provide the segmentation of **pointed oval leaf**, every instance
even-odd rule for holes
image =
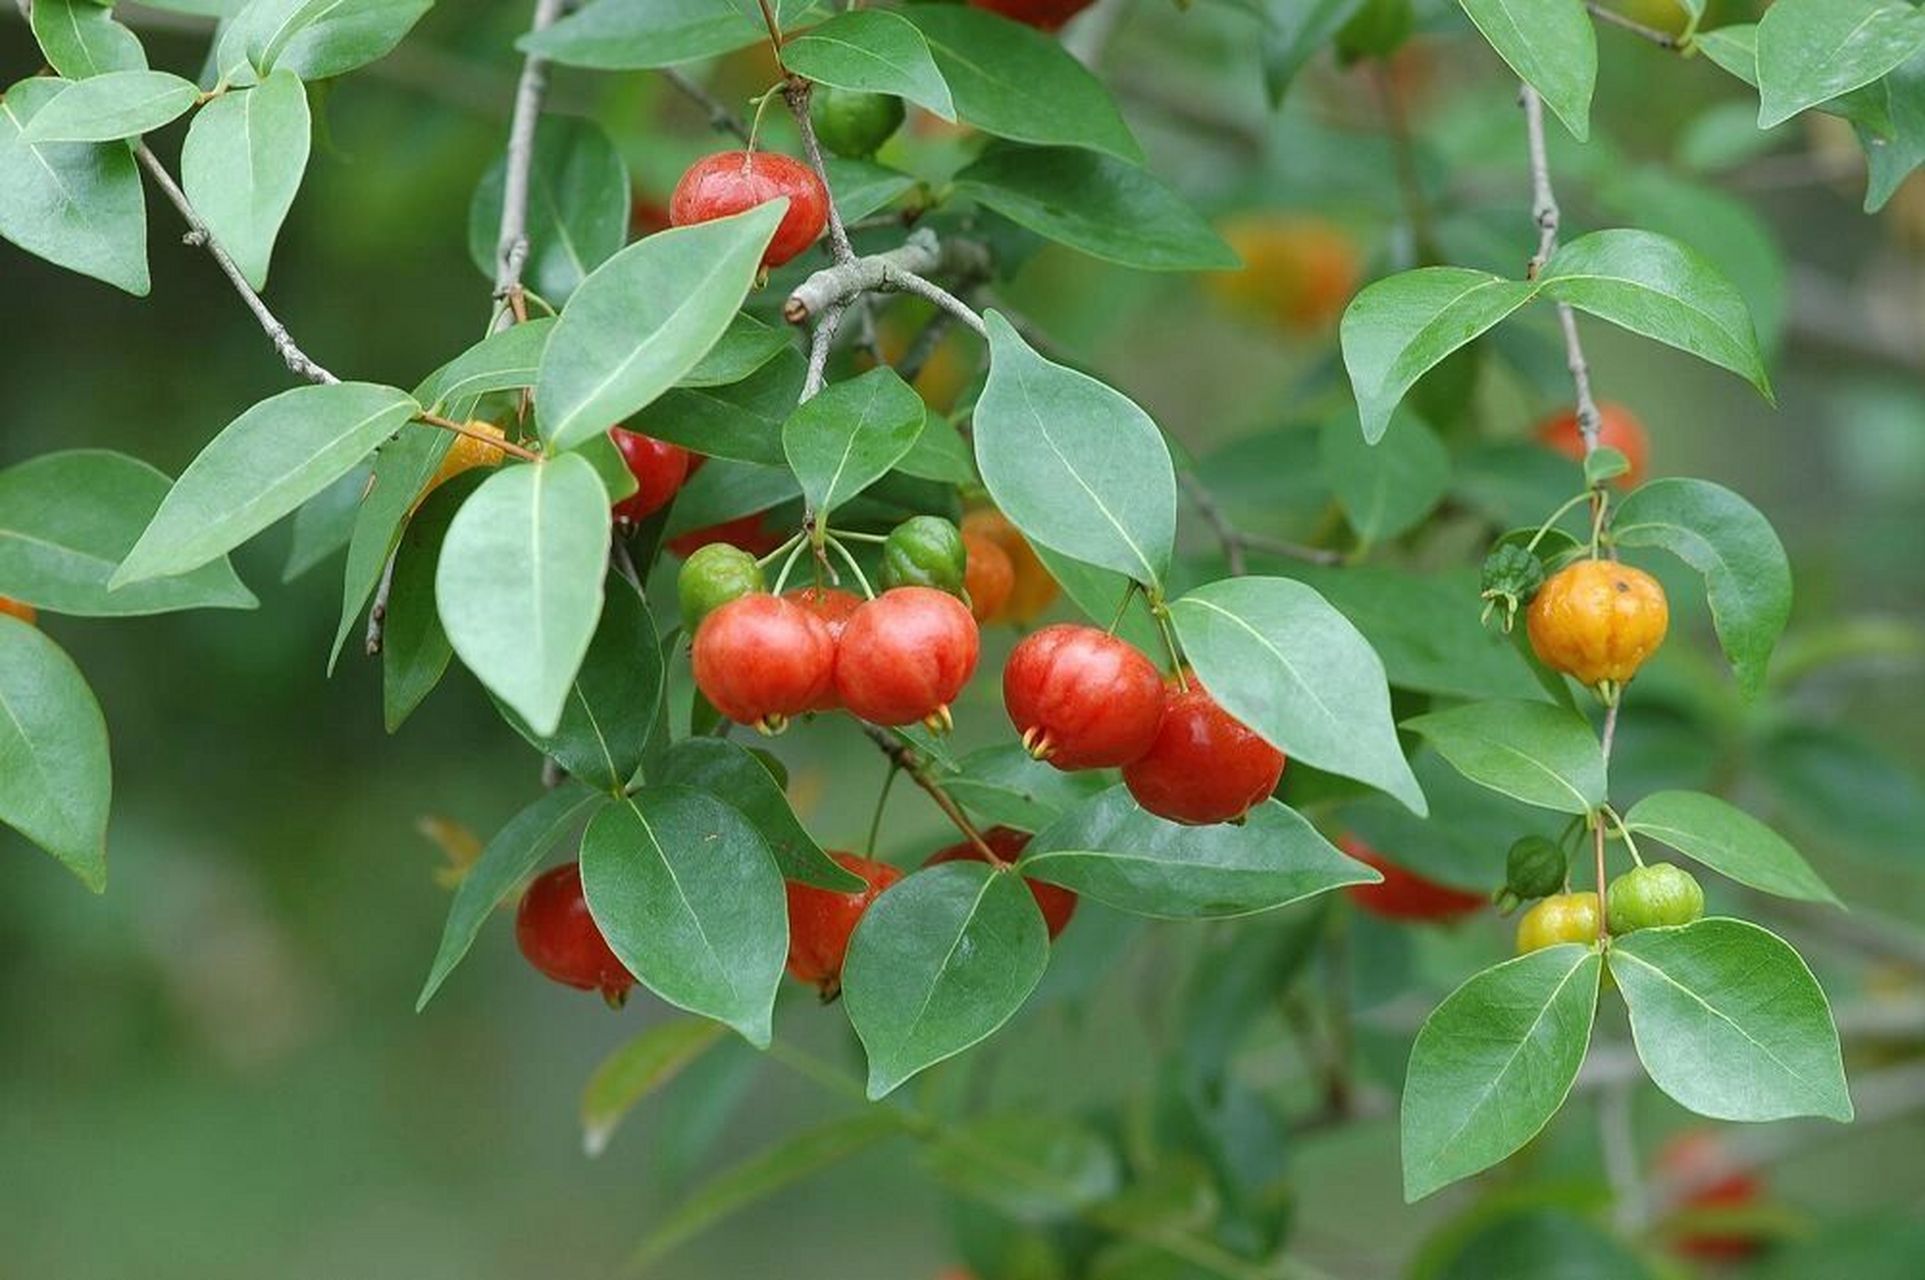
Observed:
[[[410,396],[392,388],[362,383],[296,387],[256,404],[230,423],[186,469],[110,582],[111,587],[183,573],[216,559],[283,517],[360,463],[380,442],[400,430],[421,408]]]
[[[465,419],[479,397],[500,391],[534,386],[539,363],[557,321],[547,316],[499,330],[460,354],[427,378],[416,392],[417,399],[437,413],[453,413]]]
[[[1559,945],[1506,961],[1469,979],[1433,1011],[1420,1031],[1410,1054],[1401,1114],[1405,1198],[1413,1202],[1454,1181],[1499,1163],[1534,1137],[1563,1105],[1588,1050],[1602,969],[1598,953],[1579,945]]]
[[[782,427],[782,446],[785,457],[800,484],[810,512],[825,516],[887,474],[913,446],[924,425],[928,411],[920,396],[886,364],[852,379],[836,383],[797,407]]]
[[[735,6],[715,0],[596,0],[544,30],[523,36],[516,45],[522,52],[541,55],[565,65],[607,70],[656,69],[708,58],[768,40],[763,22]]]
[[[1105,261],[1140,269],[1177,271],[1234,270],[1243,265],[1234,250],[1174,191],[1147,171],[1107,155],[1072,148],[996,146],[954,177],[955,190],[1036,233]]]
[[[698,364],[727,329],[759,271],[761,256],[788,205],[780,198],[725,219],[659,232],[616,254],[583,281],[559,320],[542,359],[535,398],[544,439],[555,449],[569,448],[623,421],[667,391]]]
[[[392,51],[433,4],[433,0],[255,0],[234,19],[233,27],[253,66],[264,73],[283,67],[306,81],[326,80],[375,61]]]
[[[1853,1113],[1829,1002],[1804,961],[1786,942],[1760,927],[1735,919],[1709,918],[1681,927],[1642,930],[1615,938],[1610,954],[1611,971],[1625,999],[1639,1056],[1656,1085],[1687,1109],[1715,1119],[1756,1122],[1808,1115],[1849,1122]]]
[[[1664,791],[1645,796],[1625,816],[1626,827],[1640,835],[1648,835],[1740,883],[1776,896],[1841,905],[1838,898],[1791,844],[1752,816],[1715,796],[1689,791]]]
[[[453,443],[455,435],[441,430],[406,431],[382,445],[374,458],[369,482],[359,500],[344,565],[342,609],[328,664],[330,674],[364,608],[373,596],[400,539],[403,527]]]
[[[950,92],[922,33],[898,13],[876,9],[853,9],[796,35],[783,46],[783,62],[793,71],[813,81],[844,89],[896,95],[924,107],[945,120],[955,121],[956,115]]]
[[[1022,878],[977,862],[949,862],[917,872],[880,894],[862,916],[851,941],[842,977],[846,1008],[869,1059],[868,1096],[877,1100],[923,1069],[974,1046],[1004,1024],[1025,1002],[1047,967],[1049,943],[1043,917]]]
[[[746,378],[729,385],[709,387],[678,386],[650,405],[644,421],[647,433],[714,458],[729,459],[787,470],[782,445],[782,428],[796,405],[807,370],[802,356],[793,349],[782,351]],[[690,480],[691,486],[700,482],[706,471]],[[683,509],[679,500],[674,511]]]
[[[1560,248],[1538,278],[1543,297],[1564,303],[1723,367],[1747,379],[1769,400],[1772,394],[1756,332],[1743,294],[1701,254],[1678,241],[1646,231],[1619,229],[1592,233]]]
[[[606,806],[589,825],[580,850],[584,891],[591,912],[615,954],[648,988],[670,1004],[727,1024],[760,1048],[770,1043],[774,999],[786,959],[788,936],[785,892],[766,845],[746,818],[716,798],[679,786],[651,786]]]
[[[607,798],[574,781],[565,781],[518,812],[489,842],[457,887],[434,960],[416,1004],[417,1012],[425,1007],[469,950],[483,925],[510,895],[517,892],[554,847],[597,806],[607,803]]]
[[[1009,743],[975,750],[957,762],[962,771],[942,778],[943,786],[964,808],[984,822],[1038,832],[1106,789],[1109,780],[1100,771],[1061,771],[1031,757],[1018,743]]]
[[[671,745],[659,764],[651,767],[650,780],[711,793],[742,813],[758,829],[784,878],[842,893],[861,891],[865,882],[832,860],[797,819],[778,781],[763,764],[740,745],[717,737],[695,736]]]
[[[98,704],[81,673],[64,651],[36,627],[10,616],[0,616],[0,819],[61,861],[95,892],[104,891],[106,875],[106,838],[111,792],[111,766],[106,726]]]
[[[867,160],[828,156],[825,160],[825,170],[831,195],[846,224],[864,219],[888,206],[917,184],[914,178],[898,170]]]
[[[305,87],[293,73],[282,68],[253,88],[232,90],[209,103],[195,115],[181,153],[181,176],[185,194],[251,285],[258,290],[265,287],[274,243],[299,189],[310,154],[311,122]]]
[[[111,9],[92,0],[41,0],[31,6],[31,27],[49,64],[62,76],[76,80],[115,71],[143,69],[149,64],[138,36],[111,16]]]
[[[1451,485],[1450,455],[1434,431],[1414,413],[1400,411],[1392,416],[1389,430],[1373,445],[1362,436],[1358,412],[1350,408],[1327,420],[1320,432],[1321,460],[1326,475],[1350,525],[1366,543],[1380,542],[1416,527],[1442,500]]]
[[[1518,76],[1535,89],[1568,130],[1581,142],[1589,137],[1589,113],[1597,75],[1596,34],[1583,0],[1460,0],[1460,4],[1486,39]]]
[[[576,455],[563,455],[538,465],[513,465],[488,478],[456,515],[444,542],[436,577],[437,610],[454,651],[487,689],[522,717],[537,735],[553,734],[601,613],[610,526],[609,499],[592,467]]]
[[[0,594],[60,614],[100,617],[143,615],[195,608],[254,608],[259,604],[223,556],[179,577],[155,579],[110,592],[107,583],[164,500],[171,485],[164,474],[135,458],[104,450],[75,450],[39,456],[0,473]]]
[[[395,732],[439,683],[453,657],[453,650],[439,619],[434,588],[441,549],[454,516],[486,476],[472,470],[449,479],[429,494],[409,521],[394,550],[383,632],[382,656],[384,725],[389,733]]]
[[[594,122],[574,117],[549,115],[538,124],[531,171],[527,234],[530,248],[525,273],[528,285],[553,305],[562,305],[586,277],[627,243],[631,205],[630,180],[620,153],[607,133]],[[471,258],[485,279],[495,278],[506,166],[503,156],[481,177],[469,205],[468,239]]]
[[[1118,785],[1073,810],[1034,836],[1020,862],[1023,875],[1069,888],[1123,911],[1160,918],[1213,918],[1244,915],[1272,909],[1345,885],[1376,882],[1381,876],[1333,848],[1302,815],[1273,800],[1257,806],[1241,823],[1192,826],[1169,822],[1141,810],[1125,788]]]
[[[622,1045],[598,1065],[585,1084],[580,1107],[585,1153],[594,1158],[605,1150],[617,1126],[630,1110],[668,1083],[720,1041],[727,1028],[705,1018],[685,1017],[658,1023]]]
[[[1175,535],[1176,491],[1173,463],[1160,431],[1145,412],[1120,393],[1091,377],[1041,357],[999,313],[989,312],[986,318],[991,352],[990,374],[974,414],[975,451],[983,479],[998,507],[1033,540],[1080,561],[1115,570],[1149,586],[1158,586],[1167,572]]]
[[[0,238],[59,266],[103,281],[136,296],[146,296],[150,287],[147,261],[145,201],[133,154],[124,145],[31,144],[21,134],[40,109],[61,92],[66,82],[42,77],[20,81],[0,96]]]
[[[1398,744],[1383,663],[1356,627],[1311,587],[1287,578],[1247,577],[1209,583],[1174,602],[1170,612],[1186,657],[1215,700],[1227,711],[1290,756],[1314,767],[1363,781],[1393,795],[1418,814],[1426,811],[1424,796]]]
[[[1544,702],[1495,700],[1470,704],[1405,721],[1403,727],[1423,735],[1466,778],[1525,803],[1570,814],[1586,814],[1605,802],[1607,790],[1605,761],[1599,741],[1588,722],[1576,712]]]
[[[723,336],[696,365],[679,381],[678,386],[688,388],[722,387],[738,383],[754,374],[794,345],[793,329],[766,324],[745,312],[738,312],[731,320]]]
[[[287,559],[282,572],[282,581],[290,584],[348,546],[360,504],[372,479],[371,459],[353,468],[299,508],[289,522],[290,532]]]
[[[1624,500],[1612,518],[1611,537],[1621,547],[1660,547],[1702,573],[1715,630],[1746,697],[1755,697],[1762,690],[1772,651],[1791,613],[1793,580],[1785,550],[1768,520],[1739,494],[1708,481],[1684,478],[1664,478],[1644,485]]]
[[[1451,267],[1430,267],[1402,273],[1368,286],[1353,299],[1344,313],[1340,328],[1343,357],[1356,395],[1365,439],[1375,443],[1388,427],[1391,413],[1417,380],[1455,351],[1498,324],[1532,298],[1535,288],[1481,271]]]
[[[169,73],[141,69],[114,71],[70,83],[34,115],[22,131],[22,140],[31,143],[80,143],[107,142],[131,138],[163,126],[193,108],[200,90],[191,82]]]
[[[1925,47],[1925,13],[1899,0],[1781,0],[1765,11],[1756,28],[1756,70],[1760,101],[1758,128],[1770,129],[1800,112],[1877,81]]]

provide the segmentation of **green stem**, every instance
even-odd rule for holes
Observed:
[[[808,543],[798,535],[793,541],[794,545],[789,551],[772,589],[774,594],[780,595],[796,562]]]
[[[1635,840],[1622,818],[1613,807],[1607,805],[1601,810],[1610,820],[1625,843],[1634,863],[1641,868],[1645,865]]]
[[[1561,518],[1576,506],[1592,498],[1592,491],[1586,490],[1562,504],[1539,528],[1525,548],[1528,552],[1535,552],[1536,547]]]
[[[891,760],[874,808],[865,843],[865,857],[873,857],[879,835],[880,828],[888,799],[894,782],[900,770],[900,766]]]
[[[825,537],[826,545],[840,555],[862,589],[865,599],[875,599],[876,593],[850,551],[835,537]]]

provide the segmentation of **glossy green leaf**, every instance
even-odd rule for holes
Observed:
[[[1706,258],[1684,244],[1650,232],[1623,229],[1594,232],[1560,248],[1540,275],[1539,286],[1545,299],[1562,302],[1737,373],[1769,399],[1772,395],[1757,337],[1744,297]]]
[[[301,505],[361,462],[381,441],[399,431],[420,408],[410,396],[392,388],[362,382],[296,387],[254,405],[228,425],[186,469],[110,582],[110,588],[183,573],[215,560]]]
[[[958,118],[986,132],[1020,142],[1080,147],[1105,152],[1132,163],[1141,163],[1142,151],[1100,80],[1073,58],[1054,37],[977,8],[924,5],[901,11],[925,36],[951,95]]]
[[[787,467],[782,448],[782,427],[796,405],[805,375],[805,363],[800,353],[788,348],[746,378],[730,385],[709,387],[677,386],[651,404],[640,423],[651,436],[679,444],[705,455],[777,467]],[[690,484],[702,480],[699,473]]]
[[[977,862],[949,862],[914,873],[879,895],[862,916],[851,941],[842,976],[844,1003],[869,1060],[868,1096],[879,1099],[917,1073],[984,1040],[1018,1011],[1040,980],[1048,962],[1049,942],[1043,918],[1022,878]]]
[[[1856,126],[1858,138],[1867,161],[1868,178],[1864,209],[1868,214],[1882,210],[1904,183],[1925,161],[1925,54],[1918,54],[1896,68],[1871,89],[1884,91],[1891,124],[1889,139],[1861,124]]]
[[[442,545],[456,513],[483,480],[484,474],[470,471],[437,486],[410,519],[394,551],[384,623],[382,651],[384,724],[392,734],[438,685],[454,654],[439,618],[434,587]]]
[[[678,385],[687,388],[719,387],[738,383],[760,370],[782,353],[794,349],[793,329],[767,324],[743,311],[733,317],[723,335],[702,359],[683,377]]]
[[[839,892],[856,892],[864,886],[862,880],[831,860],[796,817],[779,782],[762,763],[741,746],[720,738],[696,736],[675,743],[650,771],[650,782],[686,787],[713,794],[743,814],[759,831],[784,878]]]
[[[947,85],[920,30],[896,12],[877,9],[851,9],[800,33],[783,46],[783,62],[794,72],[816,82],[844,89],[897,95],[945,119],[955,120],[955,110]]]
[[[433,0],[254,0],[234,22],[237,40],[243,41],[250,63],[263,73],[279,68],[291,71],[305,81],[323,80],[346,73],[386,56],[432,6]]]
[[[591,437],[571,452],[587,461],[594,468],[612,505],[639,492],[639,484],[612,436],[605,433]]]
[[[49,64],[62,76],[76,80],[111,72],[144,69],[149,64],[137,35],[112,17],[112,9],[89,0],[37,0],[31,11],[32,30]]]
[[[146,296],[150,286],[147,261],[145,204],[135,160],[126,146],[115,144],[30,144],[21,135],[36,113],[62,91],[66,82],[43,77],[20,81],[0,96],[0,236],[23,250],[62,267],[98,279],[137,296]]]
[[[941,779],[946,790],[973,815],[986,824],[1008,826],[1031,832],[1039,831],[1104,790],[1109,782],[1100,771],[1061,771],[1033,758],[1016,742],[974,750],[958,762],[961,771]]]
[[[359,502],[343,573],[343,603],[327,667],[331,673],[362,612],[375,593],[408,518],[424,490],[441,465],[455,437],[444,430],[405,431],[382,446],[374,458],[370,482]]]
[[[593,1158],[605,1150],[616,1128],[629,1111],[678,1076],[683,1070],[720,1042],[727,1029],[720,1024],[703,1018],[685,1017],[658,1023],[625,1043],[597,1066],[584,1087],[580,1110],[585,1153]]]
[[[1757,79],[1760,99],[1759,128],[1770,128],[1803,111],[1878,80],[1925,47],[1925,14],[1902,0],[1780,0],[1765,11],[1756,29]]]
[[[591,812],[608,799],[575,782],[567,781],[528,804],[492,838],[457,887],[430,972],[417,1000],[416,1011],[423,1009],[471,947],[483,926],[510,895],[518,891],[552,849]]]
[[[1494,1276],[1512,1280],[1551,1280],[1556,1277],[1590,1280],[1657,1280],[1659,1273],[1627,1245],[1589,1217],[1559,1205],[1532,1204],[1532,1197],[1518,1196],[1514,1207],[1501,1207],[1502,1197],[1468,1215],[1468,1235],[1448,1231],[1440,1242],[1448,1245],[1449,1253],[1436,1267],[1423,1270],[1426,1280],[1488,1280]],[[1424,1251],[1434,1257],[1434,1245]]]
[[[360,506],[372,480],[372,461],[356,466],[300,507],[289,522],[290,534],[287,560],[282,572],[282,582],[292,582],[345,548],[350,541]]]
[[[1553,113],[1580,142],[1588,139],[1590,106],[1597,76],[1597,50],[1593,24],[1582,0],[1458,0],[1488,42],[1520,78],[1537,90]]]
[[[650,990],[670,1004],[727,1024],[760,1048],[770,1043],[774,999],[789,945],[783,882],[760,835],[740,812],[712,796],[680,786],[650,786],[605,807],[590,823],[580,849],[583,883],[588,906],[614,953]]]
[[[788,205],[781,198],[728,218],[657,233],[616,254],[583,281],[561,317],[543,355],[535,399],[543,436],[553,449],[566,449],[630,417],[666,391],[697,365],[727,330],[759,270],[761,256]]]
[[[627,243],[631,203],[630,181],[619,151],[606,132],[594,122],[576,117],[549,115],[538,126],[530,176],[528,222],[529,254],[524,275],[526,283],[552,305],[563,305],[588,275],[612,257]],[[504,156],[486,171],[473,193],[468,214],[468,251],[478,270],[488,279],[495,279],[506,163]]]
[[[1174,542],[1176,497],[1174,470],[1166,443],[1151,418],[1125,396],[1097,380],[1040,356],[998,312],[987,315],[991,356],[989,378],[973,414],[977,465],[996,505],[1032,540],[1088,564],[1111,569],[1156,587],[1167,572]]]
[[[830,156],[824,158],[831,195],[846,223],[869,217],[892,203],[917,184],[911,176],[871,161]]]
[[[1350,408],[1327,420],[1320,434],[1323,469],[1350,525],[1367,544],[1394,537],[1416,526],[1442,501],[1450,485],[1451,465],[1448,451],[1431,427],[1411,412],[1394,413],[1386,433],[1373,444],[1363,437],[1357,412]]]
[[[662,68],[707,58],[768,40],[763,23],[739,7],[716,0],[595,0],[545,30],[522,37],[516,46],[525,53],[538,53],[566,65],[609,70]],[[781,6],[787,11],[799,8],[792,1]]]
[[[1384,789],[1420,815],[1427,805],[1397,740],[1383,663],[1355,626],[1311,587],[1285,578],[1244,577],[1210,583],[1173,602],[1170,613],[1185,654],[1203,684],[1224,709],[1295,760]]]
[[[783,452],[802,489],[810,512],[825,516],[887,474],[910,449],[923,428],[927,413],[923,400],[887,365],[832,385],[796,408],[782,429]]]
[[[607,577],[601,616],[566,700],[558,727],[553,734],[539,735],[510,710],[508,720],[538,750],[555,760],[568,774],[604,791],[621,791],[639,770],[662,699],[663,671],[661,649],[653,621],[638,589],[618,572]]]
[[[1740,920],[1712,918],[1681,927],[1642,930],[1615,938],[1610,954],[1611,971],[1627,1003],[1638,1053],[1656,1085],[1685,1108],[1716,1119],[1756,1122],[1808,1115],[1849,1122],[1853,1114],[1829,1003],[1807,965],[1787,943],[1762,928]]]
[[[1404,1194],[1412,1203],[1450,1183],[1498,1163],[1533,1138],[1562,1106],[1588,1050],[1601,971],[1599,955],[1585,946],[1559,945],[1518,957],[1471,977],[1431,1013],[1412,1047],[1402,1101]]]
[[[539,363],[557,321],[544,317],[496,331],[453,359],[430,376],[417,391],[417,399],[439,414],[457,413],[465,420],[481,396],[501,391],[530,387],[535,383]]]
[[[194,117],[181,156],[182,185],[190,201],[252,286],[264,288],[274,243],[299,188],[309,158],[311,122],[305,87],[291,71],[277,70],[254,88],[232,90],[207,104]]]
[[[1761,691],[1772,651],[1790,616],[1793,579],[1784,549],[1766,517],[1738,494],[1708,481],[1666,477],[1644,485],[1624,500],[1612,517],[1612,536],[1621,548],[1660,547],[1702,573],[1717,635],[1747,698]]]
[[[1398,274],[1368,286],[1352,300],[1341,321],[1342,352],[1355,392],[1365,439],[1375,443],[1387,429],[1392,411],[1418,380],[1452,353],[1490,329],[1532,299],[1534,286],[1506,280],[1486,272],[1453,267],[1430,267]]]
[[[1124,911],[1159,918],[1218,918],[1268,910],[1349,884],[1375,883],[1381,876],[1340,853],[1299,813],[1272,800],[1257,806],[1240,823],[1193,826],[1166,821],[1140,809],[1124,787],[1108,789],[1037,833],[1019,863],[1025,876],[1060,885]]]
[[[799,498],[800,489],[787,467],[769,466],[717,458],[704,467],[677,495],[665,531],[669,538],[765,510]]]
[[[63,615],[105,617],[141,615],[196,608],[255,608],[258,603],[223,556],[179,577],[155,579],[110,592],[107,583],[165,498],[171,485],[165,475],[135,458],[104,450],[75,450],[42,455],[0,472],[0,594]]]
[[[106,876],[106,838],[111,790],[111,767],[106,726],[98,705],[82,674],[62,649],[36,627],[10,616],[0,616],[0,729],[0,820],[57,858],[95,892],[104,891]]]
[[[444,542],[436,579],[437,610],[454,650],[483,685],[543,737],[554,733],[601,613],[611,519],[607,494],[592,467],[578,456],[563,455],[540,464],[510,466],[489,477],[456,515]]]
[[[1146,171],[1110,156],[1072,148],[1001,146],[992,148],[954,178],[955,190],[1040,235],[1112,263],[1148,270],[1193,271],[1235,269],[1242,265],[1235,251],[1179,195]]]
[[[1730,878],[1764,892],[1790,898],[1838,904],[1837,897],[1791,844],[1747,813],[1714,796],[1688,791],[1664,791],[1645,796],[1624,815],[1626,826],[1638,835],[1652,837]]]
[[[1474,782],[1532,805],[1572,814],[1586,814],[1606,801],[1606,762],[1597,738],[1588,722],[1575,712],[1545,702],[1491,701],[1469,704],[1406,721],[1404,727],[1423,735],[1456,769]]]
[[[35,144],[108,142],[131,138],[166,125],[193,107],[200,93],[192,82],[169,73],[140,69],[108,72],[68,84],[38,111],[22,130],[21,141]]]

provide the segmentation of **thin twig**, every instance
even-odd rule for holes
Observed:
[[[304,352],[295,342],[287,329],[270,310],[194,209],[184,193],[149,147],[143,142],[136,145],[135,155],[165,196],[178,210],[190,228],[185,240],[206,249],[247,305],[291,372],[313,383],[327,386],[340,380]]]
[[[717,131],[730,134],[746,146],[751,141],[749,129],[740,117],[719,99],[678,69],[665,67],[661,73],[669,84],[705,112],[711,127]]]
[[[497,331],[527,318],[521,280],[529,252],[527,219],[532,168],[537,129],[547,88],[548,60],[532,52],[525,60],[517,86],[504,167],[502,211],[496,243],[495,297],[507,305],[494,324]],[[560,17],[566,0],[536,0],[530,31],[538,33],[553,25]]]
[[[821,314],[812,335],[805,381],[797,403],[806,402],[822,390],[826,382],[826,367],[836,336],[850,303],[837,301]]]
[[[365,654],[370,658],[379,657],[383,652],[385,635],[385,623],[388,611],[395,565],[395,556],[390,554],[384,566],[375,596],[370,606],[364,641]]]
[[[1233,576],[1243,576],[1247,571],[1246,542],[1208,488],[1192,471],[1180,470],[1178,474],[1179,481],[1198,514],[1213,530],[1224,549],[1228,571]]]
[[[988,843],[980,831],[943,787],[929,773],[927,764],[912,747],[880,728],[864,723],[861,727],[865,735],[881,749],[890,762],[905,773],[924,790],[957,828],[993,866],[1002,867],[1009,865]]]
[[[1303,561],[1311,564],[1333,566],[1343,564],[1345,557],[1341,552],[1240,530],[1236,535],[1237,541],[1249,551]]]
[[[896,364],[896,371],[903,381],[914,384],[956,320],[952,312],[938,310],[929,317],[914,336],[900,361]]]
[[[783,97],[797,125],[808,162],[821,181],[825,192],[829,191],[830,185],[823,154],[813,124],[810,107],[813,86],[809,81],[798,76],[792,76],[784,82],[782,90]],[[832,257],[839,266],[853,261],[855,256],[848,234],[832,194],[827,199],[827,230]]]
[[[1587,0],[1586,7],[1595,18],[1609,25],[1614,25],[1664,49],[1675,50],[1679,48],[1679,41],[1671,34],[1645,24],[1607,7],[1598,0]]]
[[[1526,83],[1522,89],[1522,104],[1525,112],[1532,185],[1532,214],[1539,231],[1538,247],[1528,266],[1528,278],[1535,280],[1557,248],[1562,215],[1551,182],[1547,150],[1543,102],[1537,91]],[[1567,365],[1575,386],[1579,429],[1587,457],[1598,447],[1600,416],[1592,391],[1587,359],[1582,348],[1575,313],[1568,304],[1557,303],[1557,313],[1565,344]]]

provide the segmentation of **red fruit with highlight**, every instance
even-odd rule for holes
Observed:
[[[1448,922],[1473,914],[1488,904],[1489,899],[1484,895],[1465,892],[1437,882],[1397,865],[1355,836],[1347,835],[1339,839],[1339,847],[1349,856],[1377,870],[1384,877],[1380,883],[1347,886],[1345,892],[1362,910],[1385,919],[1421,922]]]
[[[1063,771],[1126,765],[1148,753],[1157,737],[1165,699],[1162,677],[1146,656],[1124,641],[1087,625],[1057,624],[1029,635],[1012,650],[1003,672],[1004,701],[1012,722],[1032,754]]]
[[[863,913],[880,894],[903,877],[903,872],[891,865],[844,852],[830,854],[844,868],[864,879],[868,888],[854,893],[842,893],[792,882],[786,884],[790,941],[787,968],[792,977],[819,987],[825,999],[833,999],[840,991],[840,976],[852,934]]]
[[[953,595],[927,587],[902,587],[864,603],[851,614],[836,648],[835,689],[842,706],[862,719],[878,725],[903,725],[921,722],[948,724],[948,705],[959,695],[977,666],[980,639],[977,624],[967,608]]]
[[[611,429],[610,435],[638,487],[637,492],[615,503],[612,510],[617,519],[638,523],[666,506],[688,477],[690,454],[682,447],[618,427]]]
[[[849,618],[863,602],[862,598],[850,592],[834,587],[809,587],[785,592],[784,597],[821,619],[838,645]],[[828,688],[811,710],[826,711],[841,707],[832,679]]]
[[[1051,941],[1057,938],[1067,926],[1079,902],[1078,894],[1062,887],[1025,877],[1025,881],[1043,915]],[[1031,839],[1030,833],[1003,826],[996,826],[982,832],[983,840],[995,854],[1006,862],[1015,862]],[[966,840],[937,851],[925,861],[924,866],[962,860],[986,862],[991,860],[972,842]]]
[[[556,982],[583,990],[599,990],[610,1004],[619,1007],[635,980],[610,949],[584,899],[579,865],[573,862],[549,869],[532,881],[519,903],[516,920],[516,938],[522,954],[538,971]]]
[[[680,179],[670,199],[670,219],[677,228],[731,216],[784,196],[791,202],[762,258],[764,267],[779,267],[809,248],[826,226],[829,196],[819,177],[804,163],[781,153],[733,151],[708,155],[691,166]]]
[[[1187,689],[1171,685],[1164,700],[1164,714],[1153,745],[1143,757],[1123,767],[1123,780],[1140,805],[1151,813],[1176,822],[1201,825],[1235,820],[1268,797],[1275,789],[1286,763],[1285,755],[1224,710],[1192,676]]]
[[[827,693],[834,671],[837,645],[825,622],[792,600],[760,593],[740,597],[709,613],[697,630],[692,649],[693,676],[699,689],[720,712],[732,720],[777,733],[789,717],[812,709]]]

